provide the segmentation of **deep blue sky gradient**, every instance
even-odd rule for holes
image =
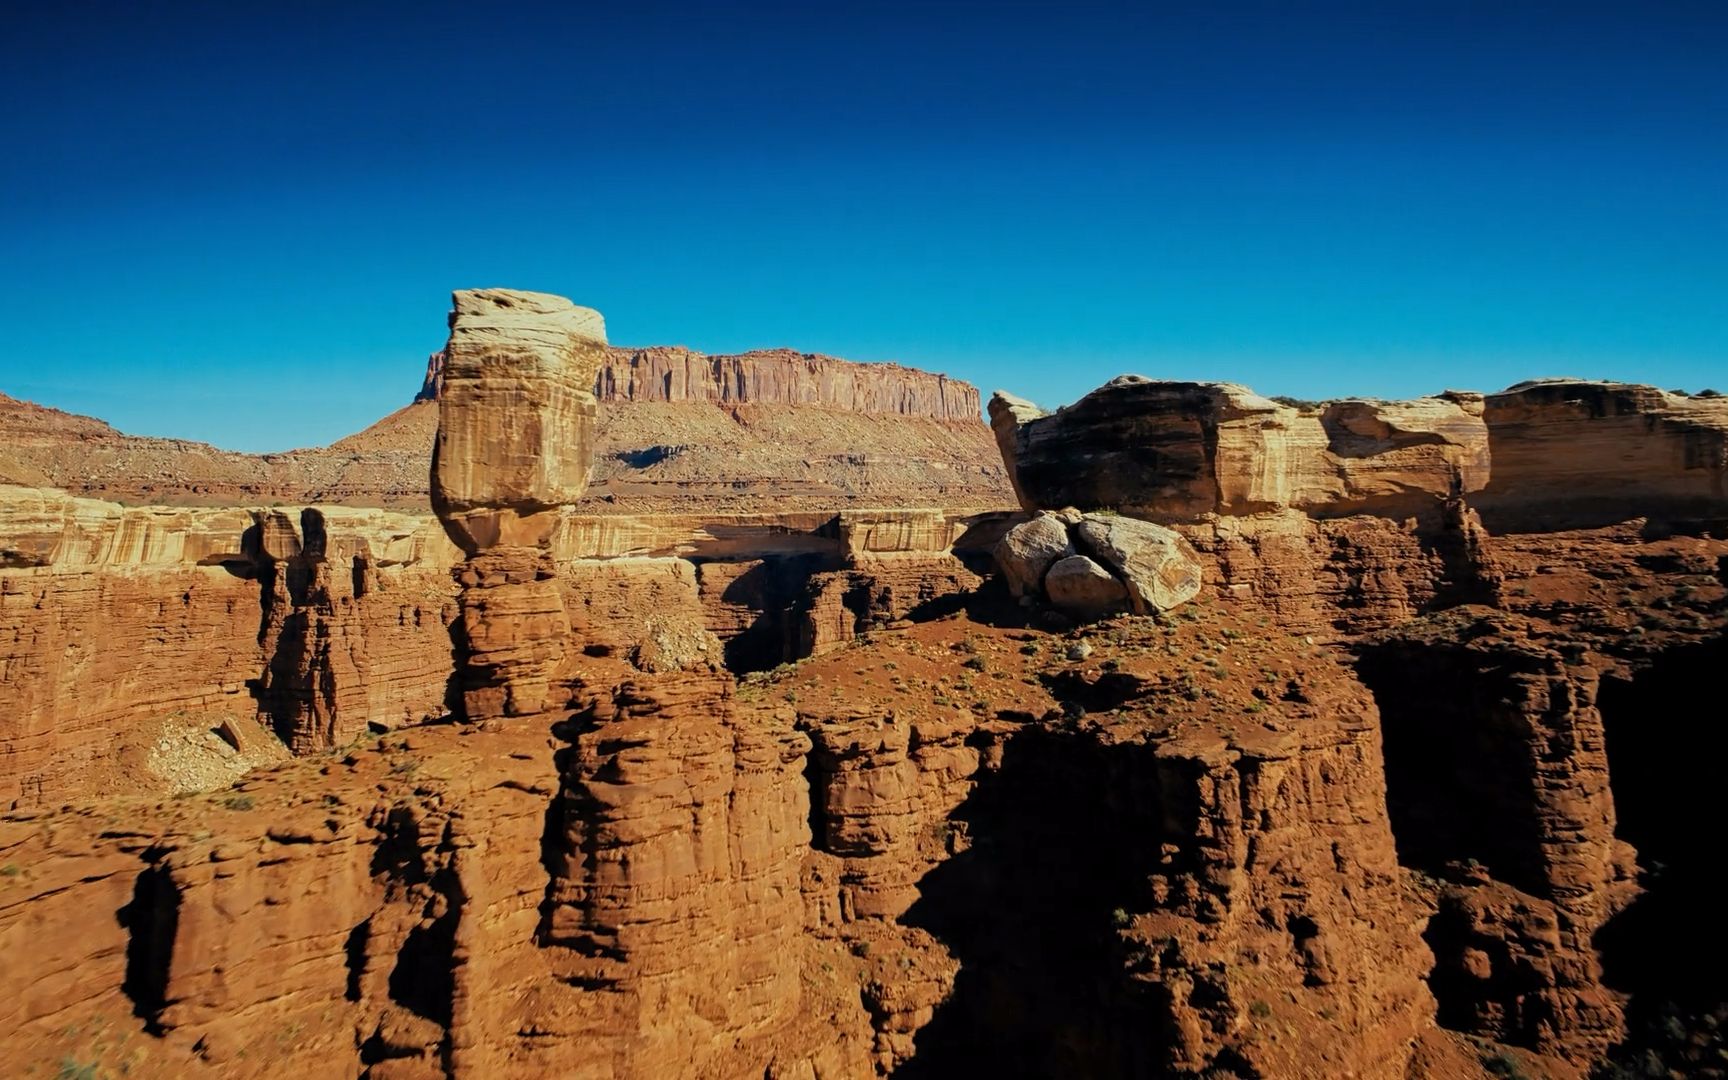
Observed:
[[[615,343],[680,343],[716,353],[772,345],[914,364],[1060,405],[1119,372],[1243,381],[1268,394],[1405,396],[1557,373],[1615,377],[1694,389],[1728,381],[1728,5],[1717,3],[691,4],[69,3],[6,6],[0,37],[0,391],[103,417],[129,432],[186,436],[253,451],[323,443],[364,426],[411,396],[456,286],[502,285],[558,292],[603,311]]]

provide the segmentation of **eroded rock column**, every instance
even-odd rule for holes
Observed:
[[[574,502],[585,490],[593,448],[596,402],[591,390],[606,347],[601,314],[552,295],[496,289],[454,292],[431,477],[432,503],[449,536],[468,556],[455,572],[461,588],[457,670],[463,715],[470,721],[534,714],[546,707],[550,682],[563,655],[569,630],[548,546],[561,507]]]

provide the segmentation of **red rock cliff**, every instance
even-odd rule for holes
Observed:
[[[866,413],[963,421],[977,420],[982,412],[979,389],[961,380],[892,363],[863,363],[787,349],[754,350],[736,355],[708,355],[679,346],[656,346],[638,349],[612,347],[597,376],[593,392],[601,402],[632,402],[806,405]],[[444,382],[444,352],[432,353],[417,401],[437,400]]]
[[[889,363],[866,364],[781,349],[712,356],[679,347],[655,347],[637,350],[614,349],[597,377],[595,392],[600,401],[703,401],[727,404],[777,404],[822,406],[858,412],[972,421],[980,417],[980,398],[977,388],[958,380]]]

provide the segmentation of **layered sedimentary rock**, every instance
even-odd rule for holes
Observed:
[[[1498,525],[1514,528],[1606,523],[1623,519],[1629,509],[1641,515],[1728,517],[1728,398],[1683,396],[1633,384],[1539,379],[1485,398],[1483,417],[1491,435],[1492,480],[1474,501]]]
[[[986,633],[944,643],[919,634],[880,652],[853,653],[785,680],[798,691],[800,726],[811,733],[814,832],[804,885],[816,932],[837,935],[872,964],[865,996],[874,1020],[879,1068],[909,1064],[937,1074],[965,1069],[1041,1075],[1187,1075],[1248,1066],[1270,1075],[1402,1076],[1428,1004],[1419,976],[1422,949],[1401,911],[1392,841],[1380,795],[1380,757],[1372,707],[1351,682],[1250,646],[1237,663],[1289,665],[1271,711],[1246,682],[1222,690],[1229,703],[1180,696],[1195,631],[1118,624],[1079,665],[1041,663],[1044,689],[996,690],[990,676],[1027,665],[1028,648]],[[823,702],[819,692],[828,681],[865,684],[882,659],[890,682],[935,686],[875,712],[851,702]],[[958,680],[939,661],[957,648],[969,661]]]
[[[570,631],[549,546],[562,508],[578,499],[585,487],[593,445],[594,398],[588,390],[604,350],[604,325],[598,313],[550,295],[491,289],[454,293],[432,469],[432,503],[442,525],[468,558],[456,571],[461,591],[461,655],[457,670],[463,686],[463,714],[472,721],[537,713],[549,704],[550,682],[562,658]]]
[[[1455,492],[1477,491],[1487,483],[1489,452],[1480,399],[1467,394],[1409,402],[1338,401],[1307,409],[1279,404],[1234,384],[1170,382],[1123,375],[1054,414],[1043,415],[1023,401],[999,394],[991,403],[992,423],[1022,505],[1028,508],[1116,509],[1162,520],[1185,520],[1209,513],[1242,514],[1284,507],[1338,514],[1373,508],[1405,511]]]
[[[1171,618],[1115,618],[1071,630],[979,573],[1024,515],[849,508],[841,513],[623,516],[570,511],[540,462],[500,453],[505,482],[488,489],[488,425],[478,422],[451,545],[429,518],[308,507],[202,512],[121,507],[32,490],[0,498],[0,717],[26,717],[17,745],[45,786],[0,823],[0,1044],[21,1074],[482,1076],[863,1077],[874,1075],[1347,1076],[1388,1080],[1579,1073],[1608,1058],[1706,1076],[1728,1005],[1712,890],[1712,771],[1727,747],[1696,715],[1728,657],[1728,540],[1710,510],[1656,473],[1647,518],[1634,484],[1611,525],[1565,531],[1477,506],[1497,483],[1463,453],[1474,399],[1459,394],[1430,407],[1292,410],[1336,421],[1318,461],[1220,482],[1207,511],[1158,529],[1204,579]],[[54,772],[67,759],[97,765],[131,698],[183,708],[214,678],[307,756],[204,796],[106,799]],[[428,688],[443,688],[459,648],[479,655],[473,716],[517,715],[511,724],[442,724],[350,742],[366,686],[396,683],[393,641],[443,642]],[[1124,581],[1130,545],[1073,532],[1152,529],[1128,516],[1063,514],[1026,583]],[[1163,460],[1239,463],[1278,430],[1241,398],[1240,412],[1194,454],[1170,426]],[[556,452],[569,418],[540,387],[508,436]],[[439,618],[405,602],[410,580],[440,599]],[[130,620],[109,656],[99,621]],[[78,733],[34,742],[45,717]],[[456,564],[473,596],[457,624]],[[233,633],[246,647],[213,655],[208,644]],[[1197,479],[1174,497],[1205,501]]]
[[[1206,514],[1244,515],[1286,509],[1331,517],[1368,513],[1391,517],[1435,514],[1447,499],[1462,498],[1507,528],[1601,524],[1647,514],[1720,517],[1728,503],[1728,398],[1687,397],[1631,384],[1554,380],[1523,384],[1489,396],[1456,392],[1405,402],[1343,400],[1298,407],[1276,403],[1234,384],[1168,382],[1123,375],[1052,415],[1009,395],[997,394],[989,408],[997,439],[1022,504],[1025,508],[1114,508],[1162,520],[1190,520]]]
[[[728,356],[710,356],[686,349],[661,347],[637,350],[613,349],[598,375],[594,391],[602,402],[707,402],[732,405],[757,404],[812,405],[864,413],[876,413],[968,422],[980,417],[980,398],[976,387],[948,377],[891,364],[860,365],[830,357],[787,350],[763,350]]]
[[[427,517],[327,507],[303,511],[130,508],[33,489],[0,488],[0,550],[8,551],[0,585],[0,803],[35,803],[82,794],[173,784],[171,776],[153,780],[146,759],[166,726],[202,722],[205,729],[258,715],[289,744],[308,750],[338,744],[369,727],[394,727],[443,714],[451,661],[450,623],[456,612],[449,571],[459,554]]]
[[[593,488],[586,501],[593,512],[666,512],[688,508],[830,511],[850,505],[998,506],[1012,503],[999,458],[979,417],[977,389],[961,381],[893,364],[865,364],[780,350],[765,350],[727,357],[706,357],[683,348],[606,349],[589,390],[599,395]],[[430,358],[415,402],[328,447],[261,455],[236,453],[189,441],[128,436],[99,421],[0,397],[0,483],[63,487],[75,494],[133,503],[191,505],[286,503],[427,508],[426,461],[435,437],[448,357],[442,349]]]

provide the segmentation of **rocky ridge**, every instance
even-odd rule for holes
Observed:
[[[676,347],[633,349],[605,346],[590,390],[599,398],[591,490],[584,502],[592,512],[663,512],[684,509],[821,509],[889,504],[976,506],[1010,502],[1001,463],[979,418],[978,391],[966,383],[894,364],[865,364],[778,349],[715,358]],[[123,435],[99,421],[0,397],[0,483],[65,489],[77,495],[133,504],[226,505],[255,503],[326,504],[428,510],[426,461],[435,436],[446,353],[433,353],[415,402],[328,447],[252,456],[185,441]]]

